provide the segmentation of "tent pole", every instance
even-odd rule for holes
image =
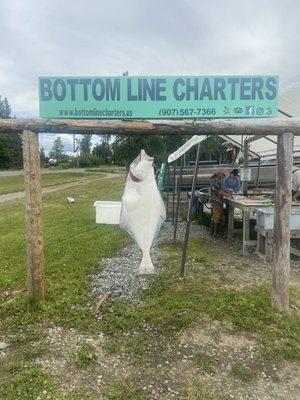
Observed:
[[[167,191],[166,210],[166,220],[169,221],[169,214],[168,216],[169,212],[169,185],[170,181],[169,172],[169,165],[168,167],[167,174],[166,187]]]
[[[244,142],[244,157],[243,168],[246,169],[248,168],[248,155],[249,145],[246,139]],[[247,185],[248,183],[245,179],[242,183],[242,187],[243,195],[246,196],[247,196]]]
[[[258,165],[257,174],[256,184],[256,188],[258,188],[259,184],[260,171],[261,163],[261,157],[259,157]]]
[[[174,243],[176,242],[176,238],[178,222],[179,208],[180,205],[181,191],[182,178],[184,163],[184,158],[182,155],[181,159],[180,172],[179,179],[177,183],[177,200],[175,216],[174,230],[173,239]]]
[[[198,144],[196,160],[194,170],[191,193],[189,204],[187,219],[186,231],[184,241],[183,251],[181,264],[181,268],[180,273],[181,277],[184,277],[185,273],[185,267],[187,255],[187,250],[189,237],[190,229],[190,225],[192,213],[192,205],[193,203],[197,177],[199,164],[200,148],[200,143]]]

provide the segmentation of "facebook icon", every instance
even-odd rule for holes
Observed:
[[[252,116],[254,113],[254,106],[246,106],[245,111],[246,115],[248,115]]]

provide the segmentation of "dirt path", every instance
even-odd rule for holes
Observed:
[[[85,173],[87,172],[85,168],[79,168],[59,169],[55,169],[47,168],[49,169],[41,168],[41,172],[42,174],[63,173],[69,172],[72,173]],[[0,170],[0,177],[17,176],[22,175],[24,174],[24,170],[22,169],[18,170]]]
[[[82,186],[94,181],[106,179],[117,178],[123,176],[120,174],[112,173],[108,173],[103,176],[92,180],[90,179],[84,179],[77,181],[55,186],[53,186],[42,189],[42,194],[46,194],[66,189],[76,186]],[[25,196],[25,192],[23,191],[21,192],[17,192],[0,195],[0,203],[18,199],[26,197]]]

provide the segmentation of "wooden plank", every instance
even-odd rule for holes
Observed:
[[[298,248],[290,247],[290,253],[299,257],[300,257],[300,250],[296,249]]]
[[[266,261],[272,261],[273,255],[273,239],[271,238],[265,238],[265,249]]]
[[[203,135],[252,135],[256,136],[265,135],[278,135],[287,132],[291,132],[296,135],[300,135],[300,118],[290,118],[286,119],[276,118],[260,118],[256,119],[238,119],[182,120],[91,120],[69,119],[65,120],[55,119],[14,119],[0,119],[0,133],[14,132],[18,131],[27,130],[38,132],[58,133],[105,134],[133,135],[140,134],[160,134]]]
[[[25,185],[26,207],[25,211],[26,223],[27,260],[27,283],[29,300],[41,299],[45,299],[44,278],[44,250],[42,224],[42,206],[41,185],[40,162],[38,134],[27,130],[23,131],[23,149],[24,171]]]
[[[293,133],[285,133],[278,136],[277,153],[276,180],[276,196],[274,222],[273,247],[273,269],[272,273],[273,277],[272,288],[272,306],[280,312],[289,310],[289,290],[290,268],[290,221],[292,197],[292,189],[291,185],[292,177],[293,153]]]
[[[228,223],[228,234],[227,238],[229,243],[231,243],[233,239],[234,225],[234,206],[231,204],[229,204],[229,208]]]
[[[246,255],[248,253],[248,249],[247,242],[249,241],[250,235],[250,212],[248,211],[244,211],[243,214],[243,251]]]

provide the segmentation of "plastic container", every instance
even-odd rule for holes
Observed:
[[[261,226],[265,229],[273,229],[274,227],[274,209],[260,209],[262,210],[257,210],[256,214],[257,224]],[[291,229],[300,229],[300,209],[293,209],[292,207],[291,218]]]
[[[121,202],[113,201],[97,201],[93,204],[96,210],[96,223],[99,224],[119,224],[121,209]]]

